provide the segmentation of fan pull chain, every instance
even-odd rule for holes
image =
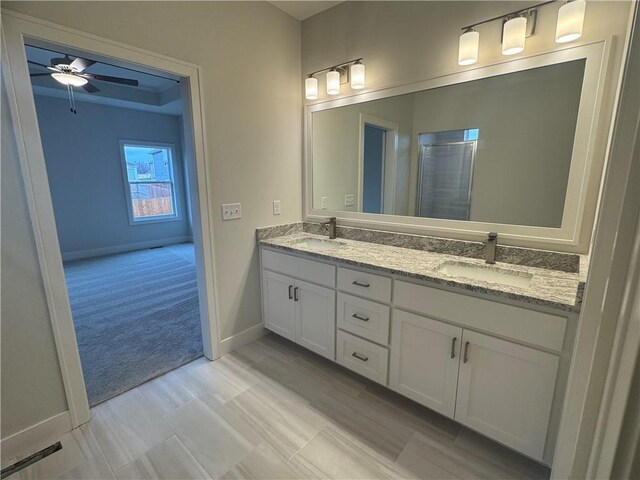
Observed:
[[[75,107],[75,100],[72,86],[71,85],[67,85],[69,97],[70,105],[70,110],[73,114],[77,114],[77,111]]]

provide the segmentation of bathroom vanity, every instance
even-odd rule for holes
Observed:
[[[266,328],[499,442],[543,463],[551,464],[578,310],[576,299],[580,284],[580,274],[504,263],[489,267],[482,260],[339,238],[335,240],[307,233],[294,234],[260,240],[263,317]]]

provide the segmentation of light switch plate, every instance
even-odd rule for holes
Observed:
[[[344,207],[345,206],[354,206],[355,204],[355,195],[353,194],[347,194],[349,195],[345,195]]]
[[[234,203],[230,204],[222,204],[222,217],[223,221],[240,219],[242,215],[241,203]]]
[[[321,209],[327,209],[327,198],[328,197],[325,196],[321,197]]]
[[[280,200],[274,200],[273,203],[273,215],[280,215],[281,211],[281,204]]]

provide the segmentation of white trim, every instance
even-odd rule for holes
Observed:
[[[358,167],[358,193],[357,210],[361,211],[363,207],[364,179],[364,152],[365,130],[366,125],[371,125],[385,130],[385,156],[383,164],[382,181],[382,195],[381,204],[384,213],[390,213],[394,212],[396,183],[397,162],[399,127],[397,123],[392,122],[366,114],[360,112],[359,119]]]
[[[179,237],[173,237],[148,241],[131,243],[85,250],[62,253],[62,257],[63,261],[67,261],[88,258],[96,257],[145,249],[182,243],[193,242],[193,238],[189,236],[183,236]]]
[[[333,100],[308,104],[305,108],[304,182],[303,207],[305,221],[314,221],[329,216],[336,216],[344,225],[440,236],[470,240],[482,240],[488,231],[498,231],[504,244],[584,253],[588,250],[594,219],[600,182],[600,174],[604,160],[604,143],[598,134],[612,39],[578,46],[573,46],[451,74],[430,78],[419,82],[369,92]],[[312,127],[312,113],[323,110],[401,95],[414,92],[570,61],[580,59],[586,59],[584,78],[574,141],[571,165],[561,228],[553,228],[425,218],[396,215],[382,215],[348,211],[319,210],[313,208]]]
[[[130,226],[142,225],[152,223],[156,223],[176,221],[182,220],[181,212],[185,206],[178,203],[178,198],[182,196],[182,190],[179,184],[183,182],[176,181],[175,170],[175,162],[177,161],[175,144],[163,142],[155,142],[124,139],[120,139],[119,144],[120,160],[126,197],[125,198]],[[124,149],[128,145],[132,146],[149,147],[160,147],[170,150],[170,163],[169,168],[171,181],[172,195],[173,214],[148,217],[134,218],[130,183],[128,180],[128,171],[126,163],[126,157]]]
[[[220,354],[225,355],[235,350],[236,350],[249,343],[256,340],[269,333],[268,329],[265,329],[263,323],[249,328],[237,334],[220,341]]]
[[[58,414],[11,435],[3,439],[0,444],[2,469],[9,464],[15,462],[18,455],[34,453],[33,450],[48,441],[53,441],[57,440],[59,436],[72,430],[71,419],[69,411],[65,411]]]
[[[202,74],[199,66],[10,11],[2,10],[3,67],[5,71],[12,121],[15,126],[21,169],[46,297],[72,424],[74,428],[89,421],[89,408],[66,286],[46,169],[33,96],[31,89],[24,46],[25,39],[64,45],[97,55],[135,64],[183,78],[181,90],[185,97],[183,116],[186,140],[183,147],[185,163],[193,174],[189,176],[194,238],[204,353],[210,360],[219,357],[218,316],[212,231],[211,194],[209,186],[213,184],[206,153],[201,85]]]

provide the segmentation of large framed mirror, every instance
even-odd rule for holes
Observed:
[[[490,231],[499,232],[503,243],[583,253],[588,248],[604,155],[595,151],[597,119],[603,89],[607,48],[604,41],[483,67],[407,85],[309,105],[305,117],[305,218],[310,221],[335,215],[342,224],[468,239],[480,239]]]

